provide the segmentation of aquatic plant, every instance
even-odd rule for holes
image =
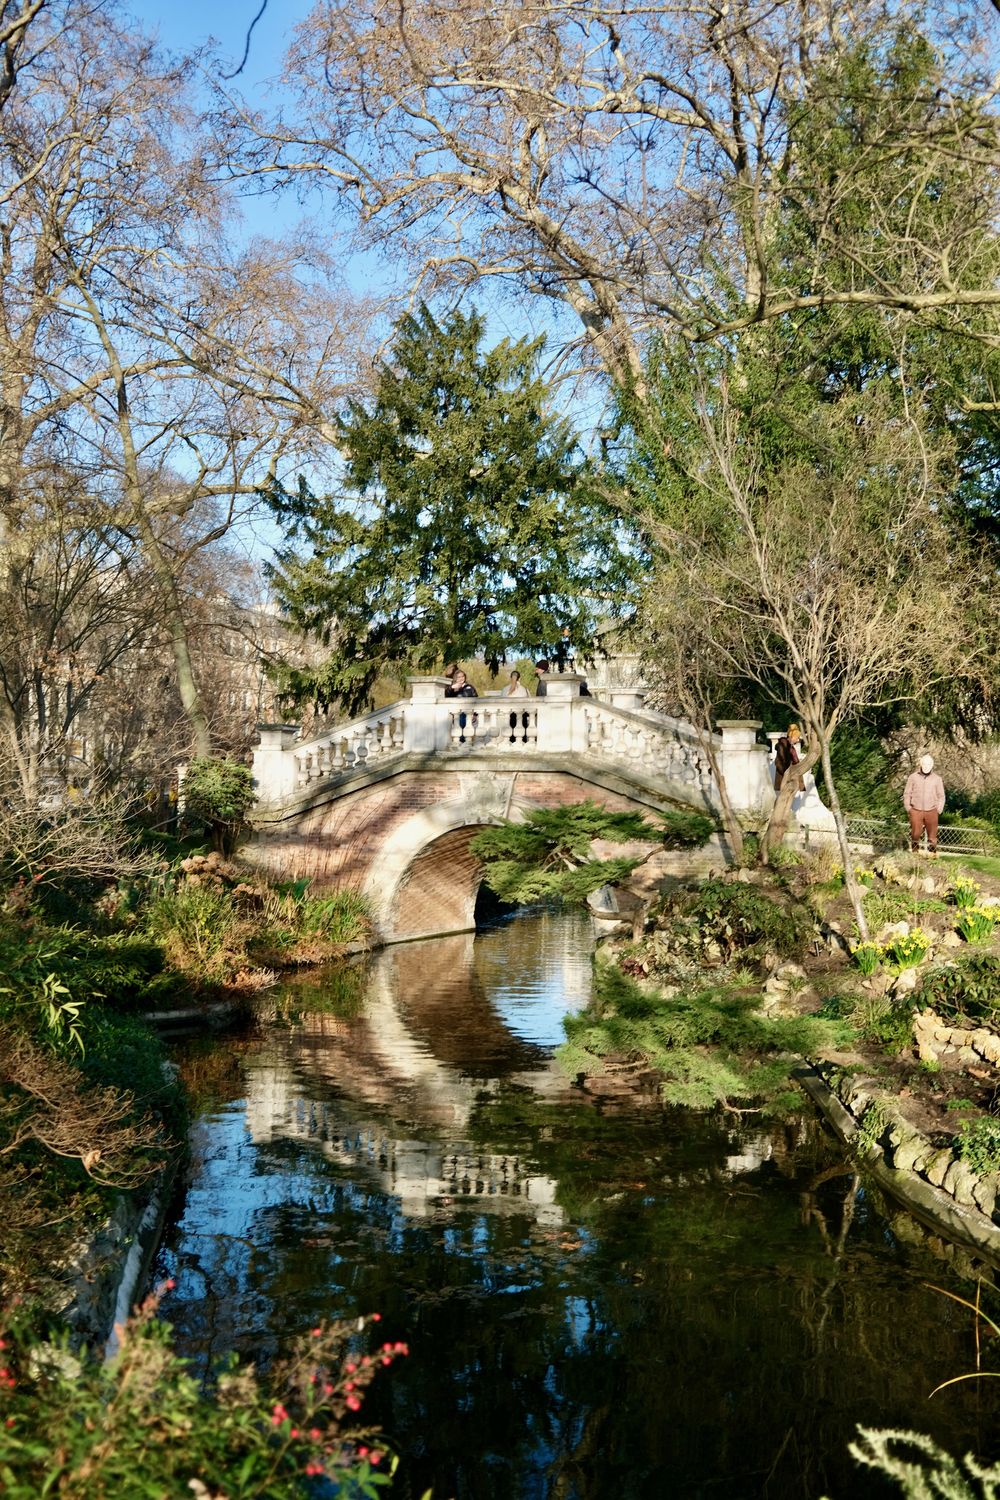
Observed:
[[[409,1351],[403,1342],[386,1342],[373,1354],[357,1352],[361,1333],[379,1321],[378,1315],[318,1327],[293,1341],[288,1354],[263,1371],[229,1356],[202,1386],[173,1348],[171,1327],[156,1315],[160,1298],[173,1283],[165,1282],[121,1330],[118,1351],[110,1361],[74,1353],[65,1340],[51,1344],[14,1327],[0,1341],[0,1488],[7,1500],[35,1500],[40,1494],[57,1493],[66,1500],[87,1500],[100,1495],[181,1495],[253,1500],[300,1500],[310,1481],[332,1483],[343,1500],[372,1497],[389,1484],[397,1463],[373,1429],[353,1426],[371,1380]]]

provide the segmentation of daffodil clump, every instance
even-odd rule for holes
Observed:
[[[962,909],[974,907],[977,903],[979,893],[981,888],[980,883],[969,877],[962,876],[955,879],[952,888],[952,893],[956,906]]]
[[[1000,917],[1000,906],[996,903],[983,903],[962,908],[956,923],[957,932],[970,944],[978,944],[988,941],[993,934],[997,922]]]
[[[875,972],[884,957],[885,949],[881,944],[873,941],[861,941],[851,946],[852,956],[858,968],[864,975],[869,976]]]
[[[894,936],[885,948],[885,956],[891,968],[896,972],[901,972],[905,969],[918,966],[925,958],[932,945],[932,936],[917,926],[908,933]]]

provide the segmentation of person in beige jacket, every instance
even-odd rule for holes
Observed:
[[[903,799],[910,823],[912,853],[918,851],[922,833],[926,828],[929,854],[934,859],[937,855],[938,819],[945,806],[945,789],[941,776],[934,771],[934,761],[930,755],[924,755],[919,762],[919,769],[911,774],[906,783]]]

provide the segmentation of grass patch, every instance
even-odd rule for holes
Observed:
[[[559,1052],[560,1063],[569,1072],[601,1071],[603,1060],[612,1056],[654,1068],[662,1077],[661,1093],[666,1102],[688,1107],[753,1106],[778,1114],[800,1099],[789,1076],[797,1054],[844,1043],[852,1035],[843,1021],[822,1017],[769,1018],[756,1013],[760,994],[730,985],[709,986],[694,993],[669,997],[647,990],[613,968],[600,971],[595,998],[586,1012],[566,1019],[567,1044]]]

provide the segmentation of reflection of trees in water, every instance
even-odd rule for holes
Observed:
[[[919,1284],[945,1275],[919,1249],[896,1248],[867,1196],[817,1126],[794,1121],[772,1128],[735,1129],[722,1117],[625,1111],[610,1118],[574,1097],[540,1098],[522,1061],[517,1081],[464,1069],[498,1045],[488,959],[462,965],[468,938],[430,944],[396,949],[364,1014],[307,1014],[301,1025],[273,1035],[249,1073],[264,1119],[280,1122],[253,1147],[233,1146],[214,1169],[246,1200],[244,1229],[214,1237],[212,1193],[192,1203],[182,1252],[191,1271],[191,1298],[178,1318],[188,1349],[268,1351],[280,1335],[335,1314],[380,1309],[386,1337],[409,1339],[415,1355],[365,1407],[403,1445],[411,1492],[487,1500],[540,1495],[579,1500],[659,1496],[796,1497],[878,1495],[845,1452],[856,1422],[922,1427],[951,1449],[990,1455],[998,1392],[968,1385],[927,1406],[933,1384],[970,1366],[970,1327],[951,1305]],[[506,1159],[553,1182],[564,1224],[542,1222],[511,1197],[501,1213],[472,1198],[444,1195],[416,1214],[387,1185],[391,1153],[461,1138],[469,1151]],[[295,1108],[304,1133],[281,1132],[279,1110]],[[317,1151],[324,1108],[326,1140],[342,1154]]]

